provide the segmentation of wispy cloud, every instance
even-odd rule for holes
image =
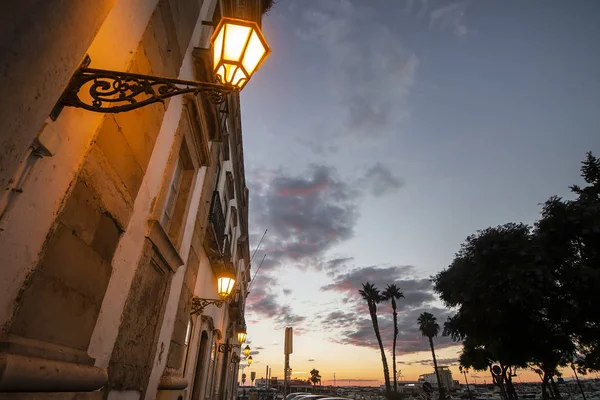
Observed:
[[[462,37],[468,34],[468,29],[465,22],[466,16],[466,10],[471,0],[462,1],[437,8],[431,11],[430,18],[429,29],[432,30],[449,31],[453,33],[458,37]]]
[[[408,109],[406,99],[415,81],[419,63],[417,56],[402,45],[402,38],[383,22],[377,14],[377,10],[369,3],[345,0],[333,2],[327,1],[309,2],[303,11],[304,29],[298,33],[304,39],[314,41],[316,45],[322,46],[328,58],[328,71],[332,88],[336,92],[339,106],[345,117],[345,124],[340,134],[352,133],[359,136],[378,136],[390,132],[390,128],[395,126],[406,117]]]
[[[425,311],[433,313],[441,326],[451,313],[449,310],[438,308],[432,304],[436,300],[430,280],[425,278],[418,278],[416,269],[411,266],[383,267],[372,266],[363,268],[356,268],[348,272],[339,274],[333,278],[333,283],[323,286],[322,290],[339,292],[345,296],[347,306],[342,310],[333,311],[326,315],[321,316],[322,321],[327,321],[326,331],[336,333],[334,340],[340,343],[372,348],[379,348],[376,340],[366,304],[358,292],[364,282],[371,282],[382,291],[388,284],[396,284],[403,293],[405,297],[398,300],[398,354],[407,354],[429,349],[428,342],[419,331],[417,325],[417,319],[420,314]],[[378,306],[379,325],[382,336],[387,343],[393,340],[394,327],[389,303],[383,303]],[[455,345],[449,337],[438,337],[435,345],[440,348]]]
[[[396,177],[388,167],[379,162],[366,170],[364,177],[359,181],[362,185],[369,188],[372,195],[379,197],[397,190],[403,186],[403,182],[397,177]]]
[[[256,317],[272,319],[277,329],[285,326],[294,325],[302,322],[307,318],[293,312],[291,306],[282,304],[278,300],[277,295],[273,292],[273,288],[277,286],[277,279],[267,274],[262,274],[256,278],[256,282],[252,287],[247,299],[247,307],[250,317]]]
[[[268,257],[262,265],[262,270],[272,270],[283,262],[294,263],[298,266],[331,272],[336,271],[350,259],[343,257],[326,261],[325,254],[335,246],[352,238],[359,215],[359,202],[367,194],[378,196],[386,195],[398,190],[403,186],[403,182],[384,164],[379,162],[366,168],[364,175],[353,179],[344,179],[334,167],[313,164],[304,171],[296,174],[289,174],[280,170],[253,174],[253,178],[249,181],[252,207],[250,217],[250,222],[256,226],[267,226],[269,231],[262,247],[268,253]],[[257,231],[251,237],[251,242],[257,243],[261,235]]]
[[[429,359],[425,359],[409,361],[398,361],[397,364],[410,366],[415,365],[420,365],[427,366],[432,365],[432,360],[430,357]],[[437,359],[438,365],[443,366],[451,366],[458,365],[458,357],[452,358],[441,358]]]

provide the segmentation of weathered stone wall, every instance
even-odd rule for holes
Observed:
[[[197,206],[199,207],[197,215],[189,253],[187,263],[187,267],[180,296],[175,320],[175,324],[169,348],[169,354],[166,368],[181,369],[184,356],[184,342],[191,309],[191,301],[198,274],[199,264],[199,257],[204,238],[205,231],[208,224],[208,216],[211,201],[216,179],[218,154],[220,144],[214,142],[211,149],[211,158],[214,162],[207,167],[200,200]]]
[[[76,189],[69,196],[53,230],[46,243],[46,248],[37,270],[32,276],[25,291],[11,331],[27,337],[45,338],[58,344],[68,345],[62,335],[72,330],[70,334],[80,336],[72,345],[86,349],[108,283],[111,259],[119,237],[113,233],[125,230],[158,134],[164,113],[164,105],[156,104],[133,111],[105,117],[75,185]],[[182,60],[175,26],[169,0],[161,0],[149,23],[132,64],[131,71],[136,73],[176,75]],[[90,276],[102,275],[103,279],[91,280],[88,284],[82,277],[76,278],[87,269],[94,273]],[[110,254],[105,250],[102,258],[97,252],[98,242],[109,242]],[[37,315],[40,310],[45,310],[51,324],[41,324]],[[197,1],[187,2],[197,7]],[[189,42],[189,30],[184,32]],[[73,324],[81,329],[70,329]],[[78,298],[73,291],[81,293]]]
[[[0,16],[0,85],[2,92],[0,103],[0,194],[4,193],[26,152],[39,132],[70,78],[79,65],[91,43],[111,8],[115,0],[74,1],[69,0],[23,0],[6,4]]]
[[[189,46],[189,42],[199,14],[200,8],[197,0],[178,1],[174,0],[161,0],[149,23],[135,58],[135,66],[149,70],[138,72],[161,76],[178,76],[184,53]],[[121,145],[132,149],[132,157],[124,157],[118,154],[115,158],[129,164],[122,167],[124,181],[129,178],[129,183],[124,183],[133,199],[139,190],[139,185],[145,173],[160,126],[164,112],[160,104],[160,111],[146,108],[139,109],[138,115],[117,114],[114,118],[116,125],[110,128],[111,135],[122,136]],[[126,345],[129,338],[138,334],[140,326],[123,324],[127,319],[135,317],[126,310],[123,315],[118,338],[111,359],[109,370],[110,387],[118,389],[133,389],[137,387],[146,389],[156,352],[148,352],[150,348],[155,349],[157,337],[153,336],[152,341],[139,348],[132,348]],[[145,368],[139,369],[127,369],[130,364],[129,359],[141,356],[140,352],[149,357]],[[141,293],[132,286],[127,303],[132,304],[138,300]],[[164,293],[161,304],[152,303],[153,313],[163,313],[166,301]],[[175,330],[182,331],[184,336],[187,323],[187,319],[185,325],[175,324]],[[139,126],[141,121],[147,121],[144,127]],[[165,173],[165,177],[167,181],[171,174]],[[144,254],[149,250],[145,247]]]
[[[45,254],[22,297],[22,301],[11,328],[11,332],[20,336],[65,346],[75,349],[86,351],[111,273],[111,263],[114,252],[121,234],[121,230],[107,211],[98,205],[99,195],[83,181],[78,180],[59,218],[55,229],[47,242]]]
[[[156,349],[155,345],[164,311],[164,306],[166,302],[167,288],[170,278],[169,269],[149,240],[147,240],[144,249],[142,258],[139,263],[129,297],[124,310],[121,325],[109,367],[109,385],[110,389],[129,390],[139,390],[142,394],[145,392],[153,365]]]
[[[165,105],[156,104],[134,111],[105,117],[63,204],[45,243],[38,265],[21,291],[13,318],[7,329],[9,334],[86,352],[112,272],[111,262],[123,231],[127,229],[139,191],[151,157],[165,111]],[[185,50],[188,46],[199,12],[199,0],[160,0],[149,22],[129,68],[130,72],[178,77]],[[127,319],[140,311],[132,305],[143,304],[148,300],[142,287],[163,288],[151,310],[155,325],[160,328],[170,271],[164,273],[163,280],[145,281],[142,271],[147,271],[148,250],[146,246],[130,294],[110,366],[110,385],[115,388],[140,387],[146,383],[153,365],[154,353],[150,355],[148,349],[156,348],[156,336],[148,335],[150,342],[141,347],[131,346],[132,338],[140,332],[140,321]],[[64,67],[64,62],[55,61],[51,65]],[[145,367],[141,366],[143,357],[150,357],[145,362]],[[52,3],[72,5],[70,1]],[[137,369],[127,369],[127,365],[135,365]],[[78,37],[79,33],[67,35]],[[70,78],[71,70],[65,75]],[[107,3],[98,1],[96,5]]]

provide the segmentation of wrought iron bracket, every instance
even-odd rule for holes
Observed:
[[[192,299],[192,306],[191,315],[194,315],[202,313],[205,307],[209,305],[214,305],[219,308],[221,308],[225,302],[225,300],[205,299],[194,296]]]
[[[239,348],[242,347],[238,344],[235,344],[223,343],[218,346],[218,351],[222,353],[224,353],[230,351],[235,348]]]
[[[61,97],[50,114],[51,120],[56,120],[62,110],[66,106],[81,108],[94,112],[111,113],[125,112],[158,102],[163,103],[165,99],[175,96],[190,93],[196,95],[200,93],[206,94],[209,101],[215,104],[224,103],[226,95],[237,90],[234,86],[205,82],[191,81],[107,70],[89,68],[92,59],[87,55],[82,63],[71,78]]]

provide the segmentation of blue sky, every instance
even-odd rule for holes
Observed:
[[[372,279],[383,289],[385,283],[398,283],[407,296],[401,315],[402,358],[416,364],[405,366],[407,375],[416,370],[428,345],[417,336],[415,314],[432,310],[442,323],[448,313],[434,298],[426,278],[448,265],[465,237],[479,229],[511,221],[531,223],[537,218],[541,203],[554,194],[568,196],[568,186],[579,180],[579,165],[586,151],[600,152],[600,87],[599,72],[600,3],[592,0],[571,1],[317,0],[280,0],[264,20],[263,32],[274,51],[241,95],[247,180],[251,193],[251,228],[254,246],[265,228],[270,231],[253,264],[254,272],[264,253],[268,254],[248,299],[247,316],[250,340],[259,348],[254,360],[281,369],[283,326],[294,326],[296,333],[295,363],[302,371],[315,365],[328,377],[336,369],[355,379],[379,379],[380,367],[369,318],[356,294],[361,281]],[[359,357],[374,371],[345,369],[352,356]],[[391,337],[387,305],[380,307],[385,341]],[[457,347],[447,347],[448,364],[456,355]],[[447,339],[439,338],[440,348],[451,345]]]

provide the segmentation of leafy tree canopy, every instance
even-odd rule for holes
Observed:
[[[433,278],[435,290],[446,305],[458,311],[445,323],[444,333],[458,341],[464,341],[461,365],[481,370],[496,362],[506,367],[534,366],[543,372],[545,379],[555,375],[557,367],[569,364],[578,353],[577,362],[580,369],[600,370],[600,229],[600,160],[588,153],[581,169],[585,187],[575,185],[570,188],[576,197],[570,201],[553,196],[543,206],[540,220],[532,227],[522,224],[511,223],[478,231],[466,239],[450,265]]]

